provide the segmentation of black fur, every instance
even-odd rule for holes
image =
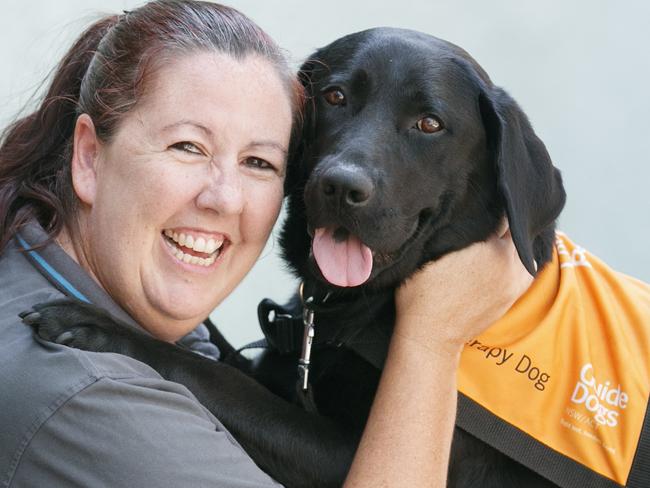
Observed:
[[[393,293],[396,286],[426,262],[490,237],[506,214],[520,259],[532,275],[550,260],[556,219],[566,200],[560,176],[520,108],[502,89],[495,87],[480,66],[460,48],[425,34],[383,27],[349,35],[316,52],[303,66],[300,75],[309,97],[301,135],[293,141],[287,184],[289,203],[281,240],[286,261],[316,295],[332,292],[326,303],[316,305],[317,331],[311,379],[318,414],[308,414],[295,406],[295,357],[270,351],[259,357],[253,366],[238,357],[234,362],[278,394],[271,394],[254,381],[225,364],[211,362],[164,343],[124,332],[107,317],[82,304],[59,303],[36,307],[38,313],[27,318],[41,337],[92,350],[121,352],[148,363],[168,379],[185,384],[218,416],[262,467],[287,486],[337,486],[342,483],[363,428],[377,386],[394,319]],[[550,482],[460,430],[455,437],[449,475],[449,486],[513,487],[552,486]],[[373,250],[375,258],[370,280],[357,288],[339,288],[326,284],[311,254],[311,232],[318,227],[337,227],[342,236],[353,233]],[[444,124],[440,132],[425,134],[416,128],[418,120],[432,114]],[[345,95],[345,105],[330,105],[322,95],[335,87]],[[288,307],[298,316],[301,305],[296,297]]]

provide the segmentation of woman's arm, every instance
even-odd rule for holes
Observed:
[[[397,320],[388,356],[368,422],[351,469],[344,486],[348,488],[367,487],[445,487],[456,411],[456,374],[463,345],[470,339],[479,334],[506,312],[533,280],[520,262],[506,226],[498,235],[484,243],[477,243],[464,250],[453,253],[427,266],[400,288],[396,296]]]

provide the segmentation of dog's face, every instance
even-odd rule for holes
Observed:
[[[398,283],[425,262],[488,237],[507,212],[522,261],[534,272],[533,259],[542,260],[534,239],[555,220],[564,198],[559,175],[517,105],[502,91],[493,87],[487,75],[464,51],[444,41],[420,33],[394,29],[375,29],[347,36],[316,52],[300,70],[309,96],[301,140],[296,141],[294,156],[290,162],[290,193],[289,216],[284,229],[283,244],[288,261],[303,275],[309,274],[338,287],[361,286],[381,287]],[[545,191],[548,195],[543,209],[535,209]]]

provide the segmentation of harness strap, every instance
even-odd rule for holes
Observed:
[[[550,448],[541,442],[498,417],[459,391],[456,426],[476,437],[511,458],[519,462],[563,488],[583,487],[596,488],[622,488],[619,484],[597,473],[589,468]],[[650,486],[646,484],[626,486],[637,488]]]
[[[237,354],[250,349],[273,349],[283,354],[298,354],[302,346],[303,318],[292,316],[289,310],[270,299],[265,299],[258,305],[258,318],[265,338],[249,343],[237,350]],[[297,381],[296,386],[296,398],[304,410],[310,413],[318,414],[318,410],[313,395],[313,388],[303,389],[302,381]]]
[[[245,350],[252,349],[268,349],[269,347],[269,342],[264,338],[255,341],[247,344],[243,346],[236,350],[237,355],[238,354]]]
[[[297,381],[296,386],[296,396],[305,411],[314,414],[318,414],[318,410],[314,399],[313,392],[313,388],[303,389],[301,383]]]
[[[265,347],[270,347],[276,350],[281,354],[299,354],[302,347],[304,327],[302,315],[293,315],[291,310],[269,299],[263,299],[258,306],[258,319],[263,333],[267,341]],[[389,342],[386,338],[381,336],[381,331],[369,330],[356,330],[351,334],[345,335],[337,339],[335,346],[344,346],[357,354],[377,369],[382,369],[387,355],[387,346]],[[256,347],[257,341],[243,347],[246,349]]]
[[[650,486],[650,400],[648,400],[648,406],[645,415],[639,441],[627,482],[626,486],[629,488],[645,488]]]
[[[267,345],[275,349],[282,354],[289,354],[299,352],[302,346],[303,332],[303,327],[302,316],[293,316],[290,310],[269,299],[263,299],[258,306],[258,319],[263,333],[268,343]]]

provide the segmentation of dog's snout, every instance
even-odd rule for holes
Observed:
[[[350,166],[336,166],[328,169],[321,177],[320,186],[323,193],[328,200],[340,202],[340,204],[352,207],[363,205],[369,201],[374,191],[374,184],[371,178],[361,168]]]

